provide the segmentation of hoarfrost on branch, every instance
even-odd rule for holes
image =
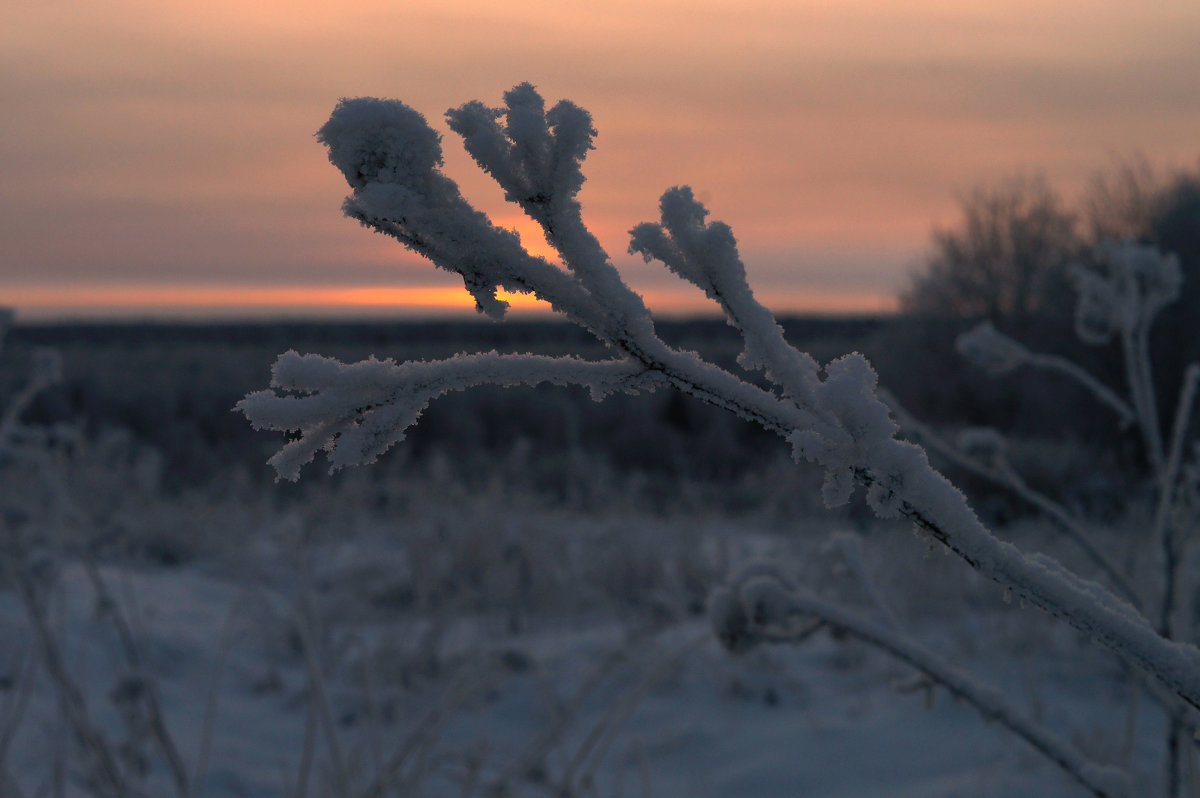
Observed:
[[[584,181],[582,163],[596,135],[588,112],[564,100],[548,110],[532,85],[522,84],[507,92],[503,109],[472,102],[447,112],[448,122],[476,161],[542,230],[567,269],[527,252],[515,233],[496,226],[463,198],[456,184],[441,172],[440,138],[419,113],[397,101],[365,98],[342,100],[318,135],[353,191],[342,206],[346,214],[461,276],[481,312],[499,320],[507,309],[496,290],[531,293],[605,343],[613,355],[605,361],[556,360],[525,355],[462,355],[432,364],[372,360],[350,366],[317,356],[282,355],[274,370],[274,391],[254,392],[238,405],[255,427],[290,432],[294,437],[272,461],[281,477],[291,479],[322,450],[333,468],[369,463],[400,439],[430,400],[443,393],[485,383],[506,384],[543,382],[584,384],[598,394],[671,386],[775,431],[790,443],[796,458],[813,461],[824,469],[823,497],[829,505],[843,504],[860,485],[868,503],[880,517],[905,517],[991,580],[1085,633],[1194,707],[1200,707],[1200,650],[1163,637],[1134,607],[1097,583],[1080,578],[1047,557],[1029,557],[993,536],[972,511],[962,493],[931,467],[922,448],[896,438],[898,426],[877,392],[877,376],[865,357],[854,353],[822,366],[787,343],[775,318],[753,295],[730,228],[707,220],[708,212],[685,186],[662,194],[659,220],[632,228],[630,251],[657,261],[702,289],[720,308],[745,341],[740,366],[763,372],[772,385],[766,389],[661,340],[643,300],[629,288],[583,220],[577,194]],[[1081,277],[1106,321],[1140,347],[1144,316],[1112,303],[1100,277]],[[1008,368],[1030,355],[985,329],[963,345]],[[1134,275],[1148,305],[1171,293],[1170,269]],[[1113,395],[1105,398],[1123,418],[1143,417],[1153,410],[1139,397],[1132,408]],[[1099,309],[1081,323],[1100,336]]]

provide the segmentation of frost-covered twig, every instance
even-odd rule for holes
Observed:
[[[242,610],[246,594],[242,593],[230,606],[226,613],[219,632],[217,648],[213,658],[197,749],[189,782],[193,795],[200,796],[204,795],[214,734],[214,730],[223,679],[227,668],[228,660],[234,637],[234,620]]]
[[[1115,392],[1078,365],[1065,357],[1032,352],[1012,338],[997,331],[990,321],[981,323],[957,339],[956,348],[963,357],[993,373],[1003,373],[1025,365],[1065,375],[1091,392],[1100,402],[1116,412],[1123,425],[1133,423],[1138,419],[1137,411]]]
[[[299,615],[297,627],[306,670],[308,699],[312,703],[324,737],[332,771],[331,777],[334,793],[340,798],[349,798],[350,790],[347,763],[338,735],[332,707],[322,674],[320,643],[320,632],[312,595],[312,588],[307,575],[301,587]]]
[[[588,386],[596,399],[614,391],[634,392],[654,387],[654,377],[632,360],[588,361],[579,359],[490,353],[458,357],[443,361],[402,363],[372,359],[348,365],[331,358],[291,351],[280,356],[273,368],[273,385],[287,394],[263,391],[250,394],[236,405],[256,428],[300,432],[300,437],[286,445],[270,461],[282,478],[297,479],[300,468],[323,449],[334,468],[371,462],[400,440],[432,399],[448,392],[485,384],[507,385],[548,383]]]
[[[456,714],[487,689],[489,682],[485,675],[474,669],[460,671],[454,676],[431,707],[410,726],[411,730],[400,743],[379,772],[366,788],[360,790],[358,794],[364,798],[383,798],[390,795],[415,795],[417,786],[427,774],[425,761],[443,729],[451,722]],[[403,773],[407,765],[410,772]]]
[[[984,574],[1086,633],[1157,678],[1174,681],[1179,675],[1190,681],[1200,677],[1200,659],[1195,649],[1159,637],[1136,610],[1097,585],[1081,579],[1047,557],[1023,557],[1016,548],[993,537],[968,507],[962,494],[930,467],[923,451],[892,438],[896,428],[876,391],[874,372],[861,356],[855,355],[828,364],[824,380],[813,385],[811,395],[817,407],[813,415],[822,421],[832,415],[837,425],[832,435],[816,425],[789,435],[797,454],[826,467],[824,496],[828,505],[844,503],[857,482],[867,487],[867,501],[880,517],[906,516]],[[782,333],[745,285],[744,270],[724,226],[716,223],[706,227],[721,245],[707,248],[690,245],[706,213],[687,193],[681,200],[690,208],[687,240],[675,239],[674,204],[681,199],[675,189],[663,197],[663,225],[635,227],[631,249],[660,259],[716,297],[734,326],[742,330],[747,343],[746,365],[757,364],[756,351],[770,351],[771,364],[797,362],[777,352],[782,347],[792,348],[782,339]],[[1197,696],[1178,691],[1178,682],[1171,688],[1195,706]],[[793,386],[770,373],[787,390]],[[795,391],[798,405],[807,392]]]
[[[240,406],[259,426],[301,431],[302,437],[276,456],[281,475],[289,477],[323,448],[335,467],[371,461],[400,437],[428,400],[442,392],[481,382],[571,381],[561,369],[577,369],[584,384],[607,391],[665,383],[775,431],[791,443],[796,457],[817,463],[826,471],[822,493],[830,506],[846,502],[857,484],[866,488],[867,501],[880,517],[909,519],[986,576],[1097,640],[1192,704],[1200,707],[1200,650],[1162,638],[1133,608],[1098,584],[1080,578],[1046,557],[1029,557],[989,534],[956,488],[932,468],[920,447],[895,439],[897,426],[876,394],[876,374],[862,355],[848,355],[819,368],[813,359],[788,347],[770,313],[752,298],[728,227],[703,223],[707,211],[683,188],[664,194],[662,223],[634,228],[633,248],[647,256],[660,258],[715,297],[747,340],[743,364],[764,367],[783,394],[758,387],[692,354],[673,349],[657,336],[645,305],[622,281],[597,241],[584,229],[574,198],[583,179],[576,167],[591,143],[590,119],[582,110],[561,104],[539,120],[533,89],[522,84],[506,96],[507,110],[474,109],[450,118],[471,121],[469,151],[543,227],[567,266],[567,272],[525,251],[514,233],[497,228],[464,200],[453,182],[442,174],[438,136],[417,112],[398,102],[373,99],[343,100],[319,135],[354,191],[345,204],[346,213],[376,230],[393,236],[443,268],[459,273],[481,309],[497,318],[505,312],[495,289],[531,291],[610,346],[619,358],[602,375],[594,365],[553,366],[534,360],[495,359],[488,368],[464,367],[454,359],[438,364],[360,364],[369,377],[341,371],[332,361],[310,361],[299,380],[276,379],[280,388],[308,393],[304,396],[251,395]],[[421,382],[428,369],[443,370],[442,382]],[[415,382],[407,387],[387,375],[395,368]],[[340,387],[343,373],[364,396]]]
[[[584,225],[576,196],[585,181],[581,166],[596,133],[589,113],[568,101],[561,101],[548,111],[534,86],[524,82],[504,94],[505,109],[492,109],[475,100],[445,114],[452,130],[462,136],[465,147],[482,169],[488,172],[506,192],[506,198],[520,206],[541,227],[549,243],[564,256],[564,262],[578,280],[580,287],[598,303],[599,316],[594,321],[597,330],[620,337],[626,329],[648,325],[651,316],[642,301],[624,282],[598,242]]]
[[[1115,798],[1132,794],[1129,776],[1124,770],[1092,761],[1071,744],[1005,700],[1003,693],[954,667],[910,637],[820,598],[809,590],[786,581],[771,563],[750,563],[726,585],[716,590],[710,600],[708,613],[719,638],[734,650],[745,650],[759,642],[786,642],[797,623],[814,618],[872,645],[912,667],[976,709],[986,720],[998,723],[1023,740],[1094,795],[1103,798]]]
[[[557,696],[549,684],[544,685],[549,705],[547,713],[550,720],[533,735],[520,753],[512,758],[490,781],[489,791],[499,794],[504,792],[506,784],[544,767],[545,761],[554,746],[560,744],[569,731],[569,727],[580,719],[587,701],[595,696],[602,684],[627,663],[635,652],[640,652],[642,640],[638,639],[636,646],[622,646],[608,652],[598,660],[593,660],[569,696]]]
[[[18,676],[0,708],[0,772],[4,781],[0,781],[0,794],[13,787],[13,794],[19,794],[19,790],[15,788],[15,783],[8,771],[8,758],[18,731],[28,709],[33,692],[38,657],[31,650],[24,650],[18,658],[19,664],[14,669]]]
[[[16,584],[42,662],[58,698],[61,713],[81,749],[87,779],[98,794],[130,798],[141,794],[121,767],[119,754],[90,717],[86,696],[68,670],[61,644],[50,627],[46,602],[47,586],[39,577],[31,560],[32,544],[18,530],[0,523],[6,535],[7,554],[12,555],[5,567]],[[0,415],[0,454],[36,475],[51,499],[54,515],[42,520],[83,528],[89,524],[88,515],[76,500],[61,477],[54,447],[75,437],[58,429],[25,424],[21,419],[38,395],[62,380],[62,361],[56,350],[41,348],[34,350],[28,381]],[[147,671],[134,631],[118,606],[94,563],[85,556],[82,564],[95,593],[97,606],[104,609],[116,632],[119,643],[133,674],[121,684],[128,689],[114,691],[115,698],[125,711],[137,713],[135,724],[157,743],[176,794],[184,798],[192,794],[187,771],[164,717],[157,684]],[[0,338],[11,317],[0,308]]]
[[[132,794],[132,789],[124,777],[116,756],[96,726],[87,708],[86,696],[68,671],[62,650],[51,630],[43,589],[33,571],[25,543],[4,518],[0,517],[7,557],[3,561],[5,576],[15,584],[33,635],[39,659],[45,668],[57,697],[64,721],[83,755],[87,778],[98,795],[124,798]],[[39,436],[27,434],[27,430],[21,423],[21,417],[40,393],[61,379],[61,362],[55,350],[42,349],[35,352],[28,381],[0,414],[0,454],[23,465],[30,464],[47,476],[48,485],[57,493],[62,489],[57,480],[49,477],[45,453],[37,445]],[[0,342],[13,320],[13,311],[0,307]],[[5,729],[4,749],[8,748],[10,730]]]
[[[1169,443],[1165,448],[1158,410],[1158,400],[1150,354],[1149,331],[1160,309],[1179,298],[1182,274],[1177,257],[1131,241],[1103,242],[1097,248],[1093,268],[1076,267],[1075,276],[1080,296],[1076,311],[1076,332],[1082,341],[1099,346],[1119,337],[1130,400],[1127,404],[1064,358],[1034,354],[985,325],[959,339],[959,350],[997,371],[1025,364],[1066,372],[1091,389],[1102,402],[1116,408],[1124,421],[1135,423],[1142,439],[1157,498],[1149,538],[1161,553],[1161,592],[1158,596],[1157,632],[1165,639],[1180,639],[1181,628],[1190,640],[1195,612],[1191,601],[1179,602],[1179,593],[1195,594],[1196,584],[1183,565],[1183,543],[1195,522],[1179,513],[1184,491],[1178,476],[1200,375],[1200,367],[1193,363],[1184,372]],[[1181,784],[1185,747],[1190,759],[1191,747],[1184,744],[1194,726],[1187,710],[1174,706],[1174,701],[1157,696],[1168,714],[1165,763],[1167,796],[1176,798]],[[1062,523],[1062,518],[1054,504],[1041,508]],[[1020,478],[1003,463],[1010,483],[1017,486]],[[1177,609],[1185,614],[1177,620]]]

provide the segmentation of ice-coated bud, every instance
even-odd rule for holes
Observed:
[[[329,120],[316,134],[319,141],[328,147],[330,160],[343,174],[350,185],[357,189],[374,182],[417,185],[442,164],[439,134],[431,128],[420,113],[398,101],[373,98],[344,98],[336,106]]]
[[[1178,256],[1173,253],[1163,253],[1152,246],[1139,244],[1129,239],[1118,243],[1106,242],[1100,245],[1100,251],[1107,260],[1129,273],[1134,280],[1143,305],[1156,309],[1179,298],[1183,277]]]
[[[984,322],[959,336],[955,345],[958,352],[969,361],[993,373],[1000,373],[1014,369],[1028,359],[1029,353],[1026,348],[1013,339],[997,331],[991,322]]]
[[[1104,241],[1097,245],[1095,252],[1099,268],[1076,267],[1073,272],[1079,296],[1076,312],[1076,331],[1081,340],[1092,345],[1104,345],[1118,332],[1128,335],[1140,325],[1148,325],[1162,308],[1179,298],[1183,277],[1178,257],[1173,254],[1163,254],[1153,247],[1126,240],[1120,242]]]
[[[886,405],[878,400],[875,393],[879,378],[866,358],[859,353],[853,352],[832,361],[825,366],[826,378],[821,386],[822,398],[828,406],[834,408],[845,429],[857,443],[867,445],[891,438],[898,429]]]
[[[1132,323],[1132,315],[1127,303],[1123,303],[1113,281],[1088,270],[1076,269],[1073,273],[1079,295],[1075,317],[1076,335],[1085,343],[1098,346],[1106,344],[1119,329],[1129,329]]]

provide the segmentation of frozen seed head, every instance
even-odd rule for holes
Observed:
[[[997,331],[990,322],[983,322],[958,338],[956,342],[956,350],[969,361],[994,373],[1002,373],[1013,369],[1025,362],[1029,356],[1028,350],[1013,339]]]
[[[1100,346],[1108,343],[1119,329],[1131,329],[1135,318],[1130,304],[1120,293],[1113,280],[1084,269],[1076,269],[1073,274],[1079,296],[1076,308],[1075,321],[1076,333],[1080,340],[1090,345]]]
[[[1173,253],[1163,253],[1153,246],[1145,245],[1129,240],[1118,243],[1108,242],[1101,245],[1101,252],[1111,263],[1118,264],[1117,268],[1128,273],[1136,285],[1138,293],[1145,304],[1156,308],[1179,299],[1183,278],[1178,256]]]
[[[336,106],[329,120],[316,134],[319,141],[328,147],[330,160],[343,174],[352,187],[358,189],[372,183],[386,183],[417,186],[443,163],[439,134],[431,128],[420,113],[398,101],[372,98],[344,98]]]
[[[1081,340],[1092,345],[1104,345],[1118,332],[1127,335],[1140,325],[1148,325],[1162,308],[1179,298],[1183,278],[1178,257],[1173,254],[1163,254],[1153,247],[1127,240],[1119,242],[1105,241],[1097,245],[1095,252],[1099,268],[1076,267],[1072,272],[1080,298],[1076,308],[1076,331]]]

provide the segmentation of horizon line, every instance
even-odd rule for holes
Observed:
[[[0,292],[0,304],[16,310],[17,322],[68,323],[160,321],[214,321],[239,319],[267,321],[282,321],[295,318],[317,320],[341,317],[351,320],[373,317],[381,321],[426,320],[432,317],[472,318],[477,315],[473,298],[460,286],[230,286],[196,285],[149,286],[143,285],[43,286],[4,287]],[[819,315],[836,316],[895,315],[899,306],[893,294],[796,291],[763,293],[760,300],[778,315]],[[721,317],[721,311],[698,290],[682,285],[677,289],[652,289],[639,292],[656,317]],[[547,304],[527,294],[516,294],[501,290],[496,295],[510,304],[509,314],[522,318],[558,316]]]

